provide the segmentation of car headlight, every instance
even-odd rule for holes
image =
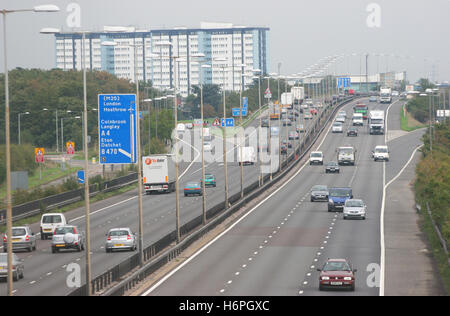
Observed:
[[[334,201],[331,199],[329,199],[328,203],[330,204],[334,204]]]
[[[345,282],[346,281],[348,281],[352,280],[352,277],[344,277]]]
[[[329,280],[330,278],[325,276],[320,278],[322,279],[320,280]]]

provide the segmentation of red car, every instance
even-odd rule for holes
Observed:
[[[331,289],[338,288],[347,288],[351,291],[355,291],[355,274],[357,270],[352,268],[352,265],[345,259],[328,259],[324,265],[322,269],[316,269],[320,271],[319,280],[319,290],[322,291],[327,288]]]
[[[317,115],[318,113],[317,109],[314,109],[314,108],[310,110],[310,113],[313,115]]]

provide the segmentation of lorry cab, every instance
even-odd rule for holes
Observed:
[[[348,164],[349,165],[353,165],[354,167],[356,160],[356,150],[354,147],[350,146],[346,146],[344,147],[340,147],[336,150],[338,163],[340,165]]]

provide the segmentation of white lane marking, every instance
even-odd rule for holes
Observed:
[[[380,241],[381,245],[380,272],[380,287],[379,296],[385,296],[385,241],[384,224],[384,220],[386,197],[386,191],[389,186],[396,180],[397,180],[404,171],[412,161],[416,153],[420,148],[425,145],[421,145],[416,148],[413,152],[410,158],[400,171],[394,178],[384,185],[383,190],[382,205],[380,219]],[[386,164],[384,161],[383,166],[383,183],[387,182],[386,181]]]
[[[276,190],[245,214],[233,224],[220,234],[200,249],[177,267],[171,271],[160,280],[141,295],[142,296],[147,296],[162,284],[168,279],[181,269],[188,264],[204,251],[208,248],[242,221],[267,201],[273,197],[299,175],[302,170],[308,165],[309,165],[309,161],[305,161],[302,167],[300,167],[298,171],[288,179]],[[332,127],[331,123],[327,131],[324,135],[320,143],[317,147],[316,151],[322,146],[330,131]],[[245,268],[245,265],[242,266]],[[277,228],[280,229],[280,227]]]

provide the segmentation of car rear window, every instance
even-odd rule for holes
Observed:
[[[115,231],[111,231],[109,234],[109,236],[117,237],[121,236],[125,236],[129,235],[129,232],[125,230],[119,230]]]
[[[12,235],[13,237],[18,236],[22,236],[26,235],[26,229],[22,228],[16,228],[12,230]]]
[[[44,216],[42,222],[46,224],[50,224],[61,223],[62,221],[61,216],[59,215],[46,215],[48,216]]]
[[[75,234],[76,232],[75,228],[73,227],[59,227],[58,229],[57,227],[55,234],[60,235],[66,234],[69,233]]]
[[[350,197],[351,193],[352,192],[348,189],[330,189],[329,194],[330,196],[337,197]]]

